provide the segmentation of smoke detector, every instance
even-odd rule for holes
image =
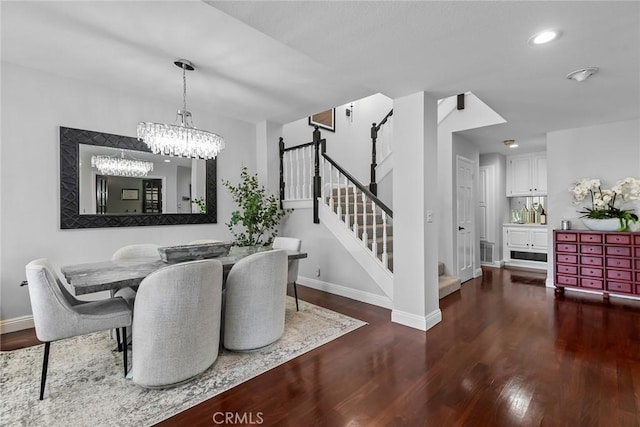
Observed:
[[[592,75],[598,72],[599,68],[595,67],[589,67],[580,69],[567,74],[567,79],[574,80],[578,82],[582,82],[588,78]]]

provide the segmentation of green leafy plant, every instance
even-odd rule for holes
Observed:
[[[191,203],[195,204],[199,209],[199,213],[206,213],[206,202],[204,198],[195,198],[197,199],[193,199]]]
[[[274,195],[267,195],[264,186],[259,185],[257,175],[248,174],[247,168],[243,166],[240,175],[240,181],[236,186],[227,180],[222,183],[231,194],[234,201],[239,208],[232,212],[230,221],[226,224],[235,238],[234,246],[252,246],[261,245],[266,246],[271,244],[273,239],[277,234],[277,227],[280,221],[291,209],[284,210],[279,208],[279,202]]]

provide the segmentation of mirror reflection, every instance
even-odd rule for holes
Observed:
[[[185,213],[201,213],[197,203],[192,201],[206,198],[206,160],[164,156],[140,151],[85,144],[79,144],[79,215],[107,215],[122,214],[129,215]]]

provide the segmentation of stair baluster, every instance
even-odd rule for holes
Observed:
[[[348,229],[349,227],[350,229],[350,219],[351,221],[350,214],[349,191],[348,181],[346,177],[345,178],[345,214],[344,221]]]
[[[296,199],[300,199],[301,198],[300,191],[301,187],[300,180],[300,150],[295,150],[296,156]]]
[[[357,187],[353,185],[353,202],[354,208],[353,217],[354,219],[352,229],[353,229],[353,233],[356,238],[359,238],[358,233],[358,210],[357,191]],[[364,215],[366,211],[366,209],[365,208],[363,214]]]
[[[307,160],[306,151],[307,151],[304,147],[301,151],[302,163],[301,161],[302,165],[301,186],[301,198],[303,199],[307,198],[311,198],[307,193],[307,173],[306,168]]]
[[[382,211],[382,235],[383,233],[382,240],[383,244],[382,261],[384,267],[388,269],[388,259],[387,236],[387,216],[386,212]]]
[[[307,176],[307,180],[308,184],[307,189],[308,198],[314,197],[313,196],[313,183],[311,171],[312,171],[313,159],[313,149],[311,146],[307,147],[308,155],[307,157],[309,166],[309,173]]]
[[[335,206],[333,194],[333,177],[334,169],[333,165],[330,165],[329,178],[329,195],[330,193],[329,200],[329,206],[331,211],[334,212],[334,206]]]
[[[337,211],[336,211],[338,216],[342,219],[342,215],[341,196],[341,192],[340,177],[340,173],[341,172],[337,171],[337,183],[338,199],[337,197],[338,202]]]
[[[372,199],[371,203],[372,211],[373,212],[372,217],[372,245],[371,249],[374,255],[377,257],[378,252],[377,251],[377,233],[376,208],[375,203]]]
[[[288,199],[294,199],[295,191],[294,185],[295,185],[294,177],[293,173],[294,169],[293,155],[293,151],[290,151],[286,154],[288,154],[289,162],[288,161],[289,167],[289,173],[290,177],[289,181],[290,185],[286,186],[288,187]]]
[[[363,227],[362,240],[364,244],[365,247],[367,247],[368,240],[367,225],[367,218],[366,211],[367,207],[366,200],[366,196],[364,192],[362,194],[362,202],[365,212],[363,212]]]

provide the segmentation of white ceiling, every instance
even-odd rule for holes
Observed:
[[[205,105],[223,115],[253,122],[264,120],[287,123],[319,111],[379,92],[393,98],[425,90],[443,98],[470,90],[508,121],[504,124],[463,132],[481,146],[481,152],[505,152],[501,141],[508,139],[544,144],[544,132],[640,117],[640,1],[587,1],[367,2],[347,1],[311,2],[178,1],[78,2],[2,2],[2,60],[148,96],[181,102],[181,72],[171,62],[176,58],[188,58],[198,69],[188,75],[188,104],[197,119],[198,107]],[[555,43],[533,47],[526,42],[533,33],[549,27],[562,29],[563,35]],[[582,84],[565,79],[566,73],[586,66],[600,66],[600,72]]]

